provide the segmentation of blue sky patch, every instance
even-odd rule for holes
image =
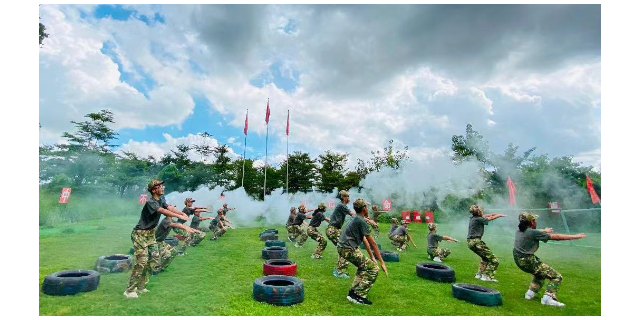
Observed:
[[[288,93],[294,92],[298,86],[300,74],[297,70],[289,68],[280,61],[270,64],[269,70],[262,73],[250,80],[250,84],[256,87],[261,88],[270,83],[275,84],[278,88],[283,90]]]

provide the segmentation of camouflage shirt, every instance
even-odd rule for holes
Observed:
[[[157,201],[152,197],[146,202],[142,209],[141,214],[140,220],[134,228],[136,230],[149,230],[154,229],[157,225],[161,215],[158,211],[159,208],[163,208],[167,209],[168,205],[163,195]]]
[[[550,234],[540,230],[528,228],[523,232],[517,230],[516,232],[514,246],[514,251],[523,254],[534,254],[538,250],[539,246],[539,241],[547,242],[550,238]]]

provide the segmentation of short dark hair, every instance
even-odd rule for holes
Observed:
[[[363,211],[366,206],[362,206],[364,207],[354,207],[355,212],[359,214],[360,213]]]

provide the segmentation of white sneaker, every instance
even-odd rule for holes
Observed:
[[[297,243],[296,242],[295,247],[299,248],[303,246],[301,245]]]
[[[496,279],[485,275],[482,275],[480,279],[481,281],[494,282],[499,282]]]
[[[129,292],[125,291],[123,294],[125,297],[130,298],[138,298],[138,296],[136,292]]]
[[[475,279],[479,279],[483,276],[482,275],[478,273],[475,275]]]
[[[530,300],[534,298],[535,294],[536,293],[531,290],[528,290],[525,294],[525,299]]]
[[[438,262],[442,262],[442,261],[439,257],[435,257],[434,256],[433,261]]]
[[[564,307],[566,305],[554,299],[550,296],[545,294],[541,300],[541,304],[544,305],[548,305],[560,307]]]
[[[145,288],[141,290],[136,290],[137,293],[148,293],[149,291],[149,290]]]
[[[396,247],[397,251],[402,252],[403,250],[404,249],[397,248]]]

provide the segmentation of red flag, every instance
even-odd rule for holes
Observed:
[[[508,177],[507,184],[509,191],[509,204],[511,205],[515,205],[516,203],[515,197],[516,195],[516,188],[510,177]]]
[[[599,203],[601,202],[599,197],[596,192],[593,186],[593,184],[587,173],[586,178],[587,184],[587,188],[590,194],[591,198],[593,204]]]
[[[268,125],[269,122],[270,111],[269,104],[269,100],[268,100],[266,112],[266,116],[265,120]]]
[[[247,135],[248,125],[248,109],[247,111],[246,117],[245,119],[244,134],[245,135]]]
[[[286,134],[288,137],[289,133],[289,110],[288,112],[287,121]]]

